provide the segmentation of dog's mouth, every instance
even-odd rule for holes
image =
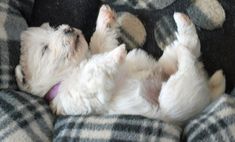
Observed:
[[[74,45],[74,49],[77,50],[78,47],[79,49],[78,45],[80,41],[80,35],[78,33],[75,37]]]
[[[73,35],[69,35],[67,38],[67,40],[65,44],[65,46],[67,42],[67,47],[69,47],[71,51],[77,50],[79,48],[80,40],[80,35],[76,33],[77,34],[74,33]]]
[[[79,30],[75,28],[70,27],[66,27],[68,28],[63,29],[63,33],[65,37],[66,41],[65,46],[67,42],[67,46],[69,45],[72,50],[76,50],[78,49],[80,45],[79,45],[81,41],[81,36],[82,36]]]

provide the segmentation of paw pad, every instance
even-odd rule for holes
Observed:
[[[182,13],[177,13],[179,12],[175,13],[174,14],[174,19],[177,24],[177,26],[184,27],[185,27],[191,24],[192,23],[188,16]]]

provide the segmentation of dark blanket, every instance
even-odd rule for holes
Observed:
[[[202,29],[197,26],[197,29],[201,43],[202,56],[202,60],[209,75],[212,75],[215,71],[219,69],[223,69],[226,77],[226,83],[227,85],[226,92],[230,92],[235,85],[235,26],[235,3],[231,0],[224,1],[220,1],[226,13],[226,20],[222,28],[215,30],[210,31]],[[155,23],[161,19],[161,17],[168,15],[168,16],[172,16],[175,11],[187,13],[186,11],[190,4],[188,0],[178,0],[171,5],[162,10],[154,10],[134,9],[130,7],[126,6],[116,6],[117,11],[129,11],[137,15],[141,20],[144,24],[147,32],[147,40],[143,48],[145,50],[152,55],[157,58],[161,57],[162,52],[155,41],[154,34]]]
[[[215,71],[219,69],[223,69],[226,77],[227,88],[226,91],[230,92],[235,85],[235,19],[235,5],[233,0],[228,0],[224,1],[220,1],[226,13],[226,20],[223,27],[216,30],[210,31],[202,29],[198,26],[197,28],[202,47],[202,60],[209,75],[212,75]],[[61,0],[36,0],[32,19],[31,20],[31,26],[39,26],[44,22],[48,21],[54,26],[65,23],[80,28],[85,34],[88,41],[91,35],[94,30],[96,17],[98,12],[99,7],[102,2],[95,0],[81,1],[83,0],[67,0],[66,3]],[[127,5],[113,5],[113,0],[106,0],[115,10],[120,11],[128,11],[138,16],[138,17],[143,23],[146,29],[147,33],[147,41],[142,48],[157,59],[161,56],[162,52],[158,46],[155,40],[154,35],[154,30],[156,22],[160,20],[164,16],[172,16],[175,11],[187,13],[187,9],[190,5],[190,1],[186,0],[179,0],[175,2],[169,6],[165,8],[160,10],[149,9],[135,9]]]
[[[29,24],[31,26],[39,26],[43,23],[45,22],[49,22],[51,26],[56,27],[59,25],[63,24],[67,24],[73,27],[76,27],[82,30],[88,42],[94,30],[96,22],[98,12],[101,5],[101,1],[97,0],[44,0],[35,0],[34,9],[32,14],[32,18],[30,19]]]

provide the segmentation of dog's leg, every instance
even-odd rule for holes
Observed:
[[[174,15],[174,19],[176,23],[177,27],[177,31],[176,33],[177,37],[177,41],[175,42],[171,45],[165,48],[164,52],[160,59],[159,60],[160,65],[162,66],[165,73],[169,76],[177,71],[178,58],[176,52],[178,46],[183,46],[187,48],[195,57],[199,57],[200,55],[200,43],[199,39],[197,35],[196,29],[194,25],[190,19],[185,14],[179,13],[175,13]]]
[[[127,72],[131,75],[137,74],[142,76],[143,75],[149,71],[150,71],[154,68],[157,63],[157,61],[146,53],[146,52],[140,49],[133,49],[135,50],[131,50],[127,55],[126,60],[124,66],[125,69],[127,69]]]
[[[173,74],[177,71],[177,56],[175,47],[166,47],[163,53],[163,54],[158,61],[159,64],[162,68],[164,73],[168,76],[172,75]]]
[[[192,21],[191,21],[187,15],[180,13],[174,13],[174,19],[176,23],[177,27],[177,33],[176,31],[177,38],[179,43],[186,47],[192,52],[195,57],[199,57],[201,53],[200,52],[200,42],[197,33],[196,28]]]
[[[220,71],[215,73],[211,78],[209,82],[209,89],[208,86],[208,81],[204,73],[203,68],[197,60],[200,55],[200,43],[195,28],[189,19],[183,15],[178,13],[174,15],[178,30],[177,37],[178,35],[178,44],[166,48],[162,57],[158,60],[163,67],[166,72],[171,73],[169,79],[164,83],[163,83],[159,98],[159,102],[161,110],[160,116],[166,120],[170,121],[179,122],[179,123],[184,122],[189,119],[193,116],[201,111],[212,101],[219,97],[224,90],[224,85],[225,83],[223,74]]]
[[[177,25],[177,30],[179,31],[175,34],[177,34],[178,41],[183,45],[188,48],[195,57],[199,57],[201,53],[200,52],[200,43],[196,30],[195,26],[189,18],[189,17],[183,14],[179,13],[175,13],[174,16],[175,21]],[[222,70],[218,70],[220,71],[216,71],[212,76],[209,81],[209,88],[211,92],[212,96],[212,101],[216,99],[222,95],[224,93],[225,89],[225,78],[223,74]]]
[[[168,80],[164,83],[163,83],[159,98],[159,102],[163,117],[168,119],[168,121],[184,122],[190,118],[204,109],[210,102],[210,92],[208,88],[207,81],[206,77],[201,74],[200,70],[197,66],[197,59],[191,52],[187,47],[181,46],[176,48],[175,52],[177,56],[178,68],[176,72],[170,76]]]
[[[95,55],[86,63],[82,69],[80,80],[82,89],[87,92],[84,94],[89,94],[94,96],[99,99],[98,100],[104,104],[108,101],[112,94],[112,90],[114,89],[115,85],[115,78],[119,72],[119,67],[124,61],[126,57],[126,52],[125,45],[123,44],[109,52],[102,54]]]
[[[116,13],[107,5],[102,5],[99,12],[96,25],[96,30],[91,38],[90,45],[90,49],[92,54],[103,53],[107,51],[109,51],[117,47],[118,46],[117,35],[116,18]]]

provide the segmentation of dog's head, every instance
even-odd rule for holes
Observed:
[[[57,28],[53,28],[48,25],[50,24],[44,24],[40,27],[29,28],[21,34],[21,50],[20,65],[17,66],[16,71],[16,76],[18,85],[21,89],[26,91],[40,96],[43,95],[44,91],[48,91],[48,88],[46,86],[50,87],[59,81],[60,77],[61,77],[70,69],[76,66],[87,56],[88,52],[88,45],[81,31],[77,29],[70,27],[67,25],[62,25]]]

